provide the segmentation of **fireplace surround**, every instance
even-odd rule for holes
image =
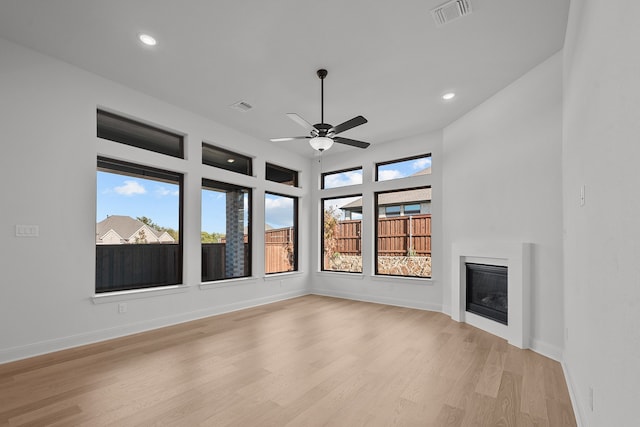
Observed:
[[[451,318],[459,322],[464,322],[506,339],[511,344],[523,349],[530,348],[530,286],[531,264],[531,244],[518,242],[479,242],[457,242],[452,245],[452,257],[451,306]],[[466,290],[466,263],[507,267],[508,304],[507,325],[467,311],[466,306],[467,299]]]

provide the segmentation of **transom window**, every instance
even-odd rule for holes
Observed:
[[[429,174],[431,173],[431,154],[425,154],[386,162],[376,163],[376,181],[385,181],[414,176]]]
[[[322,173],[321,189],[329,189],[352,185],[362,184],[362,167],[357,167],[359,168],[347,169],[338,171]]]

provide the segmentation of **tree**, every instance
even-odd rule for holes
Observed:
[[[225,238],[225,234],[213,232],[214,233],[210,233],[203,231],[201,231],[201,243],[219,243]]]
[[[160,226],[154,222],[152,219],[145,216],[140,217],[135,218],[141,222],[152,228],[161,232],[166,232],[177,242],[179,239],[179,232],[173,228]]]
[[[332,258],[338,255],[337,249],[338,247],[338,223],[341,216],[334,205],[329,208],[324,210],[323,227],[324,250],[325,254]]]
[[[138,244],[145,244],[147,243],[146,234],[144,230],[140,230],[138,234],[135,238],[135,243]]]

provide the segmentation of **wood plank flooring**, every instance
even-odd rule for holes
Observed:
[[[145,426],[149,425],[206,426],[540,426],[559,427],[576,425],[561,367],[556,362],[535,353],[510,346],[504,340],[467,325],[454,322],[445,314],[317,296],[307,296],[15,362],[0,366],[0,426]]]

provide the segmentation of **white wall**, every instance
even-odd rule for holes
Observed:
[[[575,396],[577,411],[585,426],[638,426],[638,405],[640,401],[640,232],[639,172],[640,146],[640,57],[638,53],[640,3],[631,1],[585,1],[572,2],[565,45],[563,153],[565,288],[565,314],[568,337],[565,346],[564,359],[569,382]],[[579,198],[581,186],[585,186],[585,205],[580,207]],[[593,408],[590,402],[593,389]]]
[[[442,234],[441,230],[442,218],[441,212],[442,196],[441,178],[442,174],[442,132],[435,132],[400,140],[372,145],[370,149],[346,153],[329,153],[314,161],[313,174],[318,177],[321,173],[358,167],[363,167],[363,184],[326,190],[319,190],[320,186],[319,177],[313,181],[312,196],[313,204],[312,208],[311,253],[310,270],[312,274],[312,288],[314,293],[437,311],[442,309]],[[374,275],[374,218],[366,213],[374,212],[373,192],[415,187],[432,185],[432,279],[406,278]],[[320,198],[337,197],[353,194],[363,194],[362,256],[363,260],[363,274],[320,271],[320,237],[321,233],[320,210]],[[417,176],[382,182],[374,182],[375,163],[409,157],[431,152],[433,165],[431,174]]]
[[[563,345],[562,231],[561,152],[562,120],[561,109],[562,58],[559,52],[473,110],[444,129],[443,146],[443,220],[444,312],[450,312],[452,244],[459,242],[503,241],[516,243],[527,242],[532,243],[532,280],[531,284],[532,348],[553,358],[560,359]]]
[[[257,249],[263,244],[264,190],[300,196],[300,242],[309,241],[309,161],[263,141],[258,141],[196,115],[61,62],[0,39],[0,126],[2,136],[0,162],[2,205],[0,212],[0,233],[3,245],[0,267],[3,296],[0,300],[0,363],[36,354],[307,293],[308,250],[301,244],[299,274],[264,277],[263,251],[253,251],[253,278],[205,289],[200,289],[200,184],[203,177],[254,187],[254,238]],[[92,300],[95,283],[95,240],[96,160],[98,154],[185,173],[184,241],[185,272],[182,292],[120,298],[128,303],[128,313],[117,314],[117,298],[96,305]],[[173,158],[96,138],[96,106],[121,112],[186,134],[187,160]],[[203,140],[254,156],[254,178],[200,165],[200,145]],[[293,188],[263,180],[265,160],[300,170],[302,188]],[[14,235],[16,224],[39,225],[39,238],[19,238]]]

